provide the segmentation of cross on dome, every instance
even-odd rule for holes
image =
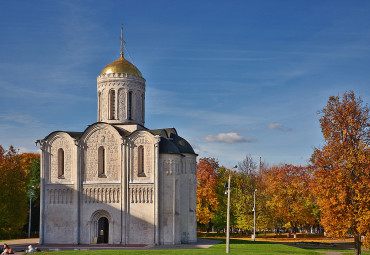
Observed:
[[[121,32],[121,36],[119,36],[119,40],[121,41],[121,54],[120,52],[122,59],[124,55],[124,44],[126,44],[126,43],[123,39],[123,25],[122,23]]]

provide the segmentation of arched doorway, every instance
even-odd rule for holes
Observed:
[[[98,243],[108,243],[109,237],[109,222],[107,218],[105,217],[100,217],[98,221]]]
[[[113,237],[112,239],[113,229],[114,227],[113,220],[108,212],[104,210],[96,210],[92,215],[89,222],[90,228],[89,234],[90,236],[90,242],[91,244],[96,243],[108,243],[112,242]]]

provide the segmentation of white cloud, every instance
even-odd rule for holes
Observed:
[[[292,131],[292,129],[283,125],[276,123],[270,123],[267,125],[268,129],[271,129],[285,132]]]
[[[17,114],[13,113],[11,114],[7,113],[9,114],[0,114],[0,120],[3,120],[7,122],[12,122],[24,125],[25,126],[40,126],[41,124],[42,123],[35,119],[31,116],[27,114]]]
[[[255,142],[256,140],[252,138],[247,138],[239,135],[239,134],[235,132],[232,132],[228,133],[221,133],[215,136],[213,135],[208,135],[202,139],[208,142],[214,142],[231,143],[229,144],[237,143],[241,143],[246,142],[250,143],[251,142]]]

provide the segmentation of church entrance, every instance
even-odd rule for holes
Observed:
[[[108,243],[109,237],[109,223],[107,218],[105,217],[100,217],[98,221],[98,243]]]

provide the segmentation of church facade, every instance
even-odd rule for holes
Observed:
[[[172,128],[151,130],[145,127],[145,80],[139,70],[125,58],[121,49],[121,57],[105,67],[97,78],[97,97],[98,103],[97,122],[88,126],[83,132],[54,131],[40,141],[41,159],[40,244],[54,243],[89,244],[97,243],[120,244],[174,244],[196,242],[196,155],[190,144],[177,133],[176,129]]]

